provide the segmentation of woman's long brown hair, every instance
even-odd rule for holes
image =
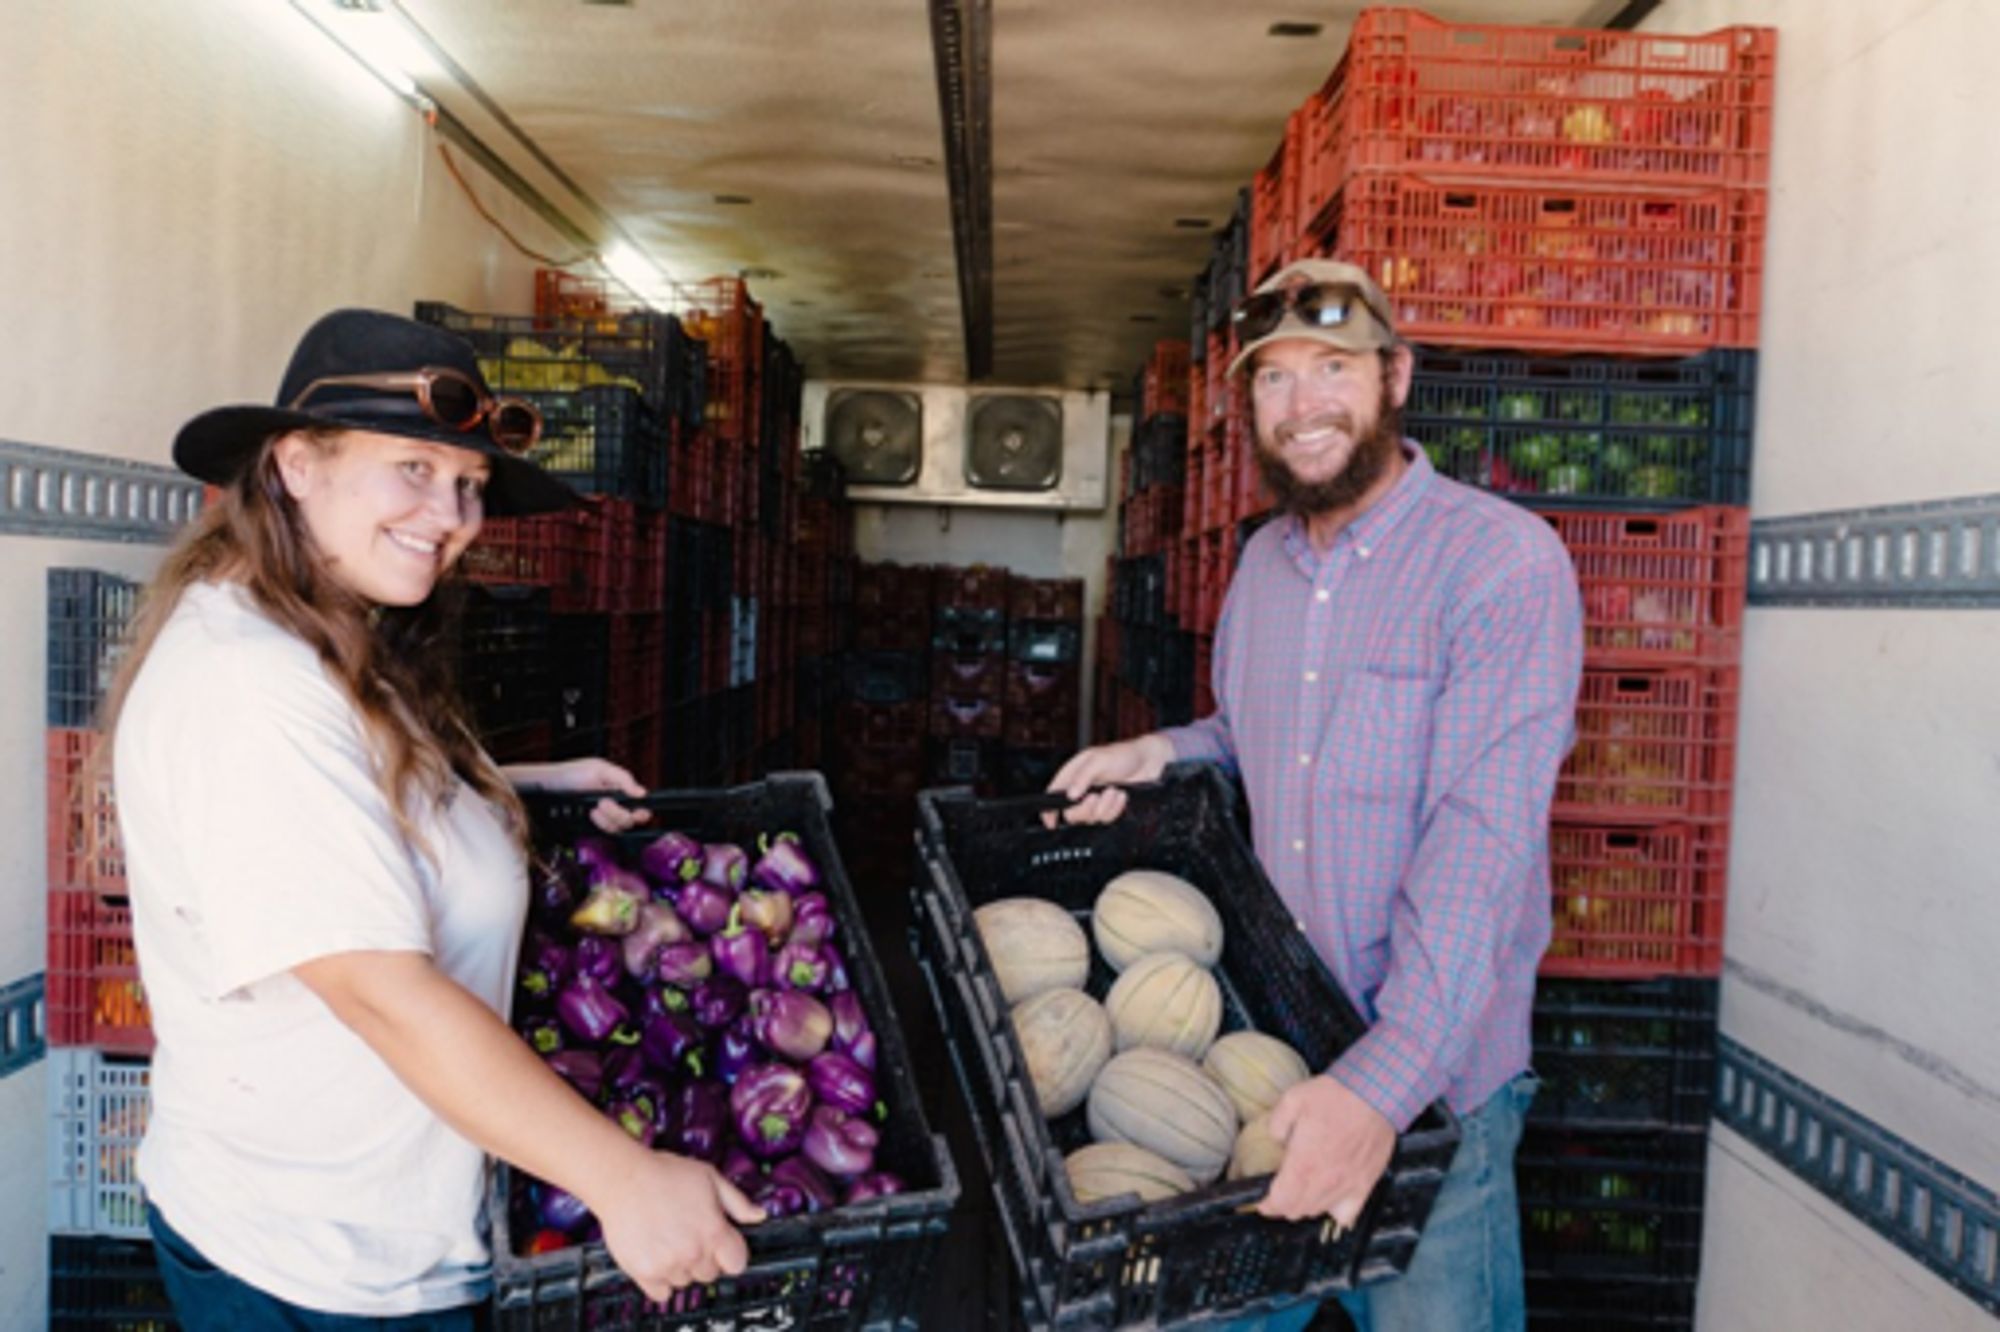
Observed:
[[[431,853],[413,812],[443,805],[455,775],[501,810],[516,839],[525,845],[526,816],[510,783],[475,740],[451,673],[447,583],[416,607],[372,607],[337,584],[326,572],[280,475],[273,438],[172,549],[141,599],[128,635],[128,646],[100,713],[100,758],[107,761],[124,702],[160,633],[190,585],[203,581],[238,582],[264,614],[313,648],[330,676],[353,702],[375,761],[376,775],[402,837],[419,854]],[[301,431],[318,450],[338,450],[342,431]]]

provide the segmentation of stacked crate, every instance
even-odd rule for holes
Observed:
[[[866,897],[876,891],[899,891],[909,880],[915,794],[927,784],[930,736],[929,661],[933,633],[932,598],[934,571],[929,565],[861,563],[854,565],[850,649],[844,660],[843,692],[835,715],[831,768],[842,851]]]
[[[1524,1237],[1534,1326],[1690,1326],[1699,1249],[1704,1141],[1715,1029],[1748,530],[1746,511],[1776,34],[1744,26],[1697,37],[1448,24],[1410,10],[1371,9],[1357,17],[1348,49],[1324,86],[1295,111],[1195,283],[1187,499],[1165,610],[1198,633],[1212,632],[1234,553],[1266,513],[1247,402],[1223,372],[1235,350],[1229,316],[1245,292],[1293,259],[1326,256],[1359,264],[1383,287],[1417,362],[1403,423],[1440,473],[1525,504],[1548,520],[1572,554],[1584,600],[1587,651],[1574,750],[1559,779],[1551,835],[1553,936],[1535,1017],[1536,1063],[1549,1077],[1520,1153]],[[1150,570],[1115,567],[1113,604],[1151,614]],[[1145,631],[1128,615],[1105,627],[1113,664],[1144,654]],[[1118,699],[1100,717],[1122,736],[1167,720]]]
[[[842,668],[850,630],[855,569],[853,513],[846,496],[846,475],[840,463],[829,452],[815,451],[802,455],[793,537],[794,640],[796,655],[796,766],[808,770],[826,769],[834,742],[837,705],[843,689]]]
[[[1082,579],[1034,579],[1017,576],[1009,579],[1003,731],[996,787],[1001,794],[1024,795],[1043,790],[1062,763],[1078,748],[1081,719],[1082,645],[1084,586]]]
[[[47,1040],[49,1140],[47,1210],[50,1239],[49,1307],[52,1327],[110,1328],[115,1317],[141,1317],[158,1328],[175,1327],[155,1270],[135,1167],[137,1148],[148,1118],[151,1030],[138,972],[109,768],[95,721],[118,660],[139,588],[124,578],[95,570],[56,568],[47,573]]]
[[[999,775],[999,751],[1007,720],[1006,700],[1009,671],[1007,622],[1009,574],[996,566],[980,565],[964,568],[940,565],[934,572],[932,587],[932,633],[929,677],[930,778],[937,785],[969,785],[991,790]]]

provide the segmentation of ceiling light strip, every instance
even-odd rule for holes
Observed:
[[[1837,1204],[1987,1310],[2000,1314],[2000,1196],[1725,1036],[1718,1038],[1719,1077],[1715,1116]]]
[[[1999,495],[1759,520],[1752,522],[1748,601],[1755,606],[1931,608],[2000,608],[2000,499]]]
[[[930,0],[932,39],[952,214],[968,382],[991,377],[993,341],[992,167],[991,162],[991,41],[990,0]]]
[[[159,544],[169,543],[202,506],[202,485],[175,469],[0,439],[0,534]]]
[[[0,1079],[42,1059],[46,1052],[46,1005],[44,973],[37,973],[0,988]]]

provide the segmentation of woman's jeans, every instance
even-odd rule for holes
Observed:
[[[1540,1083],[1533,1073],[1521,1074],[1461,1120],[1462,1140],[1421,1235],[1417,1251],[1405,1275],[1338,1296],[1359,1332],[1521,1332],[1525,1325],[1525,1299],[1514,1161],[1526,1113]],[[1202,1332],[1297,1332],[1311,1322],[1317,1305],[1310,1301],[1268,1314],[1202,1326]]]
[[[484,1305],[412,1315],[377,1317],[331,1314],[305,1309],[275,1298],[215,1267],[168,1224],[157,1208],[147,1206],[147,1216],[157,1262],[168,1295],[185,1332],[475,1332],[485,1324]]]

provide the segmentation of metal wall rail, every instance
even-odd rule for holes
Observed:
[[[2000,495],[1756,520],[1751,527],[1748,603],[1754,606],[1865,606],[1919,608],[2000,607]]]
[[[46,1050],[45,973],[37,973],[0,988],[0,1079],[43,1058]]]
[[[46,447],[0,440],[0,534],[58,537],[139,543],[167,543],[202,508],[202,484],[171,468]]]
[[[1715,1116],[1812,1186],[1990,1312],[2000,1314],[2000,1196],[1800,1080],[1724,1035],[1718,1039],[1719,1077]]]

